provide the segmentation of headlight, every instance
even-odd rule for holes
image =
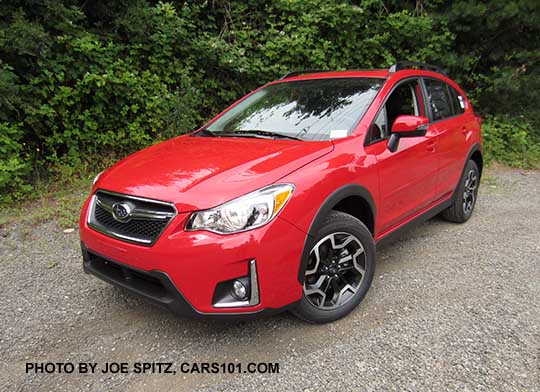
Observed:
[[[293,184],[281,184],[266,187],[221,205],[221,206],[208,210],[194,212],[190,217],[186,226],[186,230],[190,231],[199,230],[206,230],[222,234],[229,234],[253,229],[264,225],[272,220],[284,206],[289,199],[293,192],[294,188]]]
[[[101,171],[101,172],[97,174],[92,183],[92,185],[95,185],[99,178],[103,173],[105,171]]]

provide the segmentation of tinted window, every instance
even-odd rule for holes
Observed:
[[[425,79],[429,105],[432,115],[434,121],[440,120],[454,115],[448,89],[446,83],[439,81],[431,79]]]
[[[328,140],[347,136],[364,114],[383,83],[384,79],[368,78],[331,78],[288,82],[269,85],[250,96],[230,110],[207,128],[216,133],[233,134],[238,131],[267,131],[300,138],[304,140]]]

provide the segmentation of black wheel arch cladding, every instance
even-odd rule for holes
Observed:
[[[329,213],[342,201],[349,197],[353,196],[362,198],[367,204],[369,207],[371,215],[373,218],[373,227],[376,214],[376,207],[370,192],[364,187],[358,184],[348,184],[337,189],[326,199],[319,209],[310,226],[304,245],[298,275],[298,282],[303,285],[305,276],[306,263],[310,251],[314,244],[315,236]],[[367,225],[369,223],[363,222]]]
[[[483,165],[483,157],[482,148],[479,143],[475,143],[470,149],[464,162],[461,174],[460,179],[463,178],[468,162],[472,160],[476,162],[479,170],[479,181],[482,175]],[[452,202],[455,202],[458,192],[459,182],[451,198]],[[477,162],[473,157],[477,156],[480,158],[480,162]]]

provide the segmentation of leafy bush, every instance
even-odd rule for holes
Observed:
[[[459,1],[403,1],[388,0],[348,1],[303,0],[245,1],[240,0],[175,2],[141,0],[91,1],[65,0],[6,0],[0,8],[0,192],[1,202],[14,200],[30,190],[35,179],[75,175],[83,168],[99,170],[105,156],[110,161],[152,143],[189,131],[250,90],[291,70],[312,68],[343,69],[387,67],[398,59],[432,62],[445,66],[468,89],[477,109],[486,114],[499,115],[486,123],[486,143],[492,157],[509,163],[530,164],[536,155],[535,131],[540,125],[540,111],[536,106],[540,89],[540,2],[531,0]],[[525,116],[516,135],[505,116]],[[513,149],[511,154],[501,153],[506,148]],[[530,154],[520,161],[519,153]]]
[[[24,183],[22,179],[29,173],[29,162],[23,158],[22,131],[18,126],[2,122],[0,125],[0,189],[4,191],[0,195],[0,204],[8,203],[19,198],[24,192],[28,192],[32,187]]]
[[[482,126],[484,143],[484,152],[486,161],[497,160],[495,161],[504,162],[517,167],[540,167],[540,140],[534,136],[532,126],[522,117],[493,116],[485,119]]]

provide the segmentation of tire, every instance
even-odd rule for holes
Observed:
[[[469,159],[458,186],[453,204],[441,213],[442,217],[446,220],[457,223],[464,223],[471,217],[476,203],[480,178],[479,170],[477,164],[473,161]]]
[[[341,318],[349,313],[362,301],[371,285],[376,265],[375,244],[372,235],[366,226],[358,219],[348,214],[333,210],[324,221],[316,236],[310,244],[311,250],[302,262],[306,267],[302,298],[299,304],[292,312],[302,320],[312,323],[327,323]]]

